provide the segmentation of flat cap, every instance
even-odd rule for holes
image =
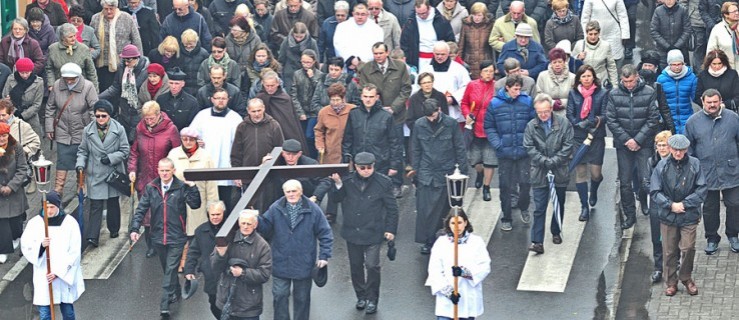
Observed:
[[[688,149],[690,145],[690,142],[687,137],[681,134],[677,134],[672,136],[668,139],[668,143],[671,148],[681,150]]]
[[[375,160],[375,156],[371,153],[367,152],[359,152],[354,158],[354,163],[358,165],[367,165],[374,164]]]
[[[284,142],[282,146],[283,151],[288,152],[296,153],[302,151],[302,147],[299,141],[298,141],[294,139],[289,139],[285,141]]]

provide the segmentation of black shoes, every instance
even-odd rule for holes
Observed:
[[[704,251],[707,255],[711,255],[715,254],[718,250],[718,242],[708,241],[707,245]]]
[[[483,192],[483,200],[486,201],[491,201],[491,199],[490,186],[483,186],[482,190]]]
[[[552,239],[554,244],[558,244],[557,245],[562,243],[562,239],[560,235],[553,235],[553,238]]]
[[[652,273],[651,278],[651,279],[653,283],[657,283],[661,281],[662,279],[662,271],[656,270]]]
[[[649,211],[648,200],[646,199],[640,199],[640,208],[643,215],[649,215]]]
[[[87,243],[92,246],[94,247],[98,247],[99,245],[98,241],[97,239],[89,238],[88,240],[87,238]]]
[[[160,312],[160,315],[161,319],[170,319],[170,315],[169,311],[165,310],[164,310]]]
[[[625,48],[624,53],[624,59],[627,60],[632,60],[633,58],[633,49],[631,48]]]
[[[621,227],[624,231],[625,230],[633,227],[636,221],[635,217],[628,217],[622,222]]]
[[[529,246],[528,250],[536,253],[537,254],[543,254],[544,252],[544,248],[542,243],[533,243]]]
[[[579,216],[578,220],[584,222],[589,220],[590,208],[586,206],[587,207],[582,207],[580,216]]]
[[[355,307],[357,310],[364,310],[367,305],[367,300],[361,299],[359,299],[356,304]]]
[[[119,234],[118,232],[111,232],[110,234],[110,238],[118,238]]]
[[[475,188],[480,189],[483,185],[483,177],[484,177],[483,173],[477,173],[475,184]]]
[[[377,305],[375,302],[369,301],[368,300],[365,310],[365,314],[373,314],[377,312]]]
[[[154,249],[153,248],[149,248],[146,253],[146,258],[150,258],[156,255],[156,253]]]
[[[428,244],[426,244],[421,247],[420,253],[426,255],[430,254],[431,252],[432,245]]]

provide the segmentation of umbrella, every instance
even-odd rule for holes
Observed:
[[[472,142],[474,138],[474,130],[473,130],[475,122],[474,110],[475,108],[475,101],[473,101],[470,108],[470,112],[468,116],[472,119],[471,123],[465,125],[463,135],[465,146],[469,149]]]
[[[78,175],[78,215],[78,220],[81,234],[84,234],[83,229],[84,231],[84,187],[84,172],[79,170]]]
[[[233,281],[230,285],[228,294],[222,310],[222,312],[220,320],[228,320],[230,319],[230,315],[232,311],[232,301],[235,294],[236,284],[237,277],[233,277]]]
[[[552,202],[553,208],[553,214],[555,215],[558,226],[560,231],[562,230],[562,222],[561,209],[559,205],[558,197],[556,191],[554,179],[554,175],[550,170],[547,174],[547,177],[549,185],[550,198]]]
[[[595,117],[596,125],[588,131],[588,134],[586,138],[578,149],[573,156],[573,157],[569,164],[568,168],[570,172],[573,171],[576,166],[580,163],[587,152],[594,138],[593,134],[597,130],[601,123],[601,118],[597,116]]]

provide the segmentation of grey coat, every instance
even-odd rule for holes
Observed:
[[[126,44],[132,44],[136,46],[139,52],[144,52],[143,50],[141,38],[137,27],[131,15],[125,12],[120,12],[120,15],[117,21],[115,30],[116,56],[119,56]],[[96,60],[96,67],[108,67],[109,59],[108,50],[110,47],[109,28],[110,30],[109,22],[103,17],[102,13],[97,13],[92,16],[90,25],[94,30],[96,35],[100,33],[97,32],[102,24],[107,28],[105,32],[107,39],[97,39],[101,42],[105,42],[104,50],[100,52],[100,56]],[[118,62],[120,63],[122,59],[118,58]]]
[[[94,86],[90,81],[80,78],[77,84],[69,90],[63,79],[59,79],[54,83],[50,94],[48,100],[45,113],[45,133],[53,132],[55,135],[54,140],[59,143],[70,145],[71,144],[80,144],[82,140],[82,133],[86,125],[92,121],[93,115],[92,107],[98,100],[98,95]],[[71,93],[73,96],[68,105],[59,116],[58,116]],[[56,127],[54,126],[55,118],[60,117]]]
[[[687,50],[688,46],[688,41],[691,35],[691,25],[687,9],[681,5],[676,4],[672,8],[667,8],[664,4],[656,8],[652,17],[650,27],[650,33],[658,49],[665,52],[672,49]],[[661,55],[666,56],[666,52]]]
[[[424,117],[416,119],[411,138],[412,166],[417,172],[417,180],[420,185],[440,188],[446,185],[445,175],[449,175],[454,172],[455,164],[460,164],[459,169],[463,174],[467,172],[465,146],[462,133],[456,120],[440,112],[437,124],[433,125]]]
[[[16,106],[17,109],[22,109],[22,116],[25,121],[30,123],[34,118],[36,123],[38,123],[38,112],[41,106],[45,89],[43,83],[43,79],[37,75],[36,78],[32,84],[26,90],[22,98],[22,105],[20,108]],[[18,84],[13,74],[11,74],[8,78],[2,93],[2,97],[7,97],[12,89]],[[42,132],[36,132],[39,134]]]
[[[125,130],[121,124],[114,119],[109,119],[109,128],[104,140],[105,141],[101,141],[98,131],[96,122],[89,123],[84,129],[82,140],[77,153],[76,167],[85,167],[85,181],[87,188],[87,194],[90,199],[97,200],[103,200],[120,196],[120,192],[110,186],[105,182],[105,178],[114,170],[125,174],[126,170],[126,159],[128,158],[130,149]],[[110,165],[101,164],[100,159],[106,154],[110,161]]]
[[[739,115],[723,107],[719,118],[712,119],[702,111],[694,113],[688,120],[685,127],[685,135],[691,141],[690,154],[700,160],[701,167],[705,175],[708,190],[723,190],[739,186]]]
[[[6,152],[0,159],[0,186],[7,186],[11,188],[12,192],[7,196],[0,195],[0,219],[5,219],[19,216],[24,213],[29,208],[24,190],[22,184],[26,176],[27,170],[26,156],[21,147],[17,145],[14,139],[10,139]]]
[[[88,25],[85,25],[81,34],[82,42],[84,44],[91,49],[90,51],[92,59],[97,59],[101,51],[100,44],[94,29]],[[61,28],[57,28],[56,34],[58,39],[62,38],[60,32]]]
[[[555,186],[563,187],[567,185],[569,181],[569,172],[568,167],[569,159],[573,146],[573,140],[574,132],[572,126],[568,120],[564,117],[552,114],[551,132],[547,135],[545,132],[544,124],[538,117],[531,120],[526,126],[523,143],[531,160],[530,179],[531,186],[534,188],[548,187],[547,173],[550,171],[555,175]]]
[[[80,66],[82,70],[82,74],[84,78],[92,82],[97,90],[99,91],[99,87],[97,73],[89,47],[82,43],[77,42],[72,46],[73,50],[73,55],[69,56],[66,52],[66,47],[59,42],[55,42],[49,48],[49,53],[45,68],[47,83],[52,83],[61,78],[61,67],[67,63],[74,63]]]

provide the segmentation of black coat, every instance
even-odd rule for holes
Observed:
[[[330,178],[326,177],[297,177],[296,179],[301,183],[303,190],[303,195],[309,197],[316,196],[319,204],[327,193],[332,184]],[[265,199],[264,203],[271,204],[278,199],[285,195],[281,187],[288,179],[285,178],[278,175],[275,175],[268,180],[271,188],[262,190],[273,190],[270,198]],[[309,157],[302,155],[298,160],[297,165],[318,165],[319,162]],[[275,163],[276,166],[282,166],[287,165],[281,155]]]
[[[466,160],[467,156],[462,133],[456,120],[440,112],[437,124],[432,124],[424,117],[417,119],[411,137],[412,166],[417,173],[417,180],[420,185],[442,188],[446,185],[445,175],[451,175],[455,169],[455,165],[459,165],[460,171],[464,174],[467,170]]]
[[[227,106],[230,109],[238,113],[243,118],[246,114],[246,101],[244,100],[238,87],[230,83],[225,82],[223,87],[227,92],[229,99]],[[197,101],[200,106],[201,110],[204,109],[213,107],[213,103],[211,102],[211,98],[215,89],[212,83],[208,83],[197,91]]]
[[[412,14],[409,19],[403,22],[400,42],[401,44],[401,48],[407,58],[406,63],[412,66],[419,67],[419,32],[415,14]],[[434,8],[429,7],[429,10],[436,10],[432,23],[439,41],[451,41],[456,42],[453,30],[449,22]]]
[[[167,63],[164,63],[164,58],[162,54],[160,54],[157,47],[149,51],[148,56],[150,63],[157,63],[163,66],[166,71],[171,71],[175,67],[182,68],[182,60],[181,62],[182,57],[173,56]]]
[[[213,251],[216,244],[216,233],[220,230],[220,226],[216,227],[209,222],[205,222],[196,228],[194,232],[194,237],[190,240],[186,263],[184,267],[183,274],[195,274],[199,271],[203,273],[205,280],[203,291],[208,294],[216,294],[218,279],[218,272],[214,272],[211,265],[210,255]]]
[[[186,225],[187,213],[187,205],[192,209],[198,209],[201,205],[201,199],[197,186],[189,187],[180,180],[174,177],[169,188],[163,195],[161,191],[161,178],[157,178],[145,186],[144,193],[136,209],[132,224],[129,231],[138,233],[146,212],[151,209],[151,239],[153,243],[164,245],[184,245],[187,241]]]
[[[346,125],[342,145],[344,159],[352,158],[361,152],[371,152],[376,158],[376,170],[382,173],[386,173],[388,169],[400,170],[402,162],[402,137],[398,137],[396,133],[393,117],[389,112],[383,110],[379,99],[369,112],[366,107],[361,105],[351,110]]]
[[[577,124],[584,120],[580,116],[584,99],[581,93],[576,89],[570,90],[568,97],[568,103],[566,107],[566,114],[567,118],[574,128],[574,139],[577,141],[583,141],[587,136],[589,130],[596,125],[595,117],[599,117],[601,122],[599,127],[595,130],[594,137],[597,138],[602,138],[606,136],[606,119],[605,115],[608,91],[599,86],[595,91],[592,96],[593,101],[591,109],[587,119],[591,121],[592,126],[587,128],[587,130],[580,128]]]
[[[255,11],[251,1],[241,0],[236,0],[229,2],[222,0],[213,0],[208,7],[208,9],[213,19],[214,23],[211,33],[215,36],[220,36],[224,37],[230,33],[229,22],[233,18],[236,7],[240,4],[246,4],[250,11],[250,12],[254,13]]]
[[[161,95],[155,100],[160,106],[161,111],[165,112],[173,123],[177,127],[178,131],[190,125],[194,118],[201,109],[197,99],[183,90],[176,98],[169,92]]]
[[[422,110],[423,104],[427,99],[423,93],[420,89],[419,91],[410,96],[408,104],[408,108],[405,123],[412,132],[416,120],[424,116],[424,114]],[[448,115],[448,106],[447,102],[446,97],[443,93],[433,88],[429,99],[435,99],[439,102],[440,108],[443,113]]]
[[[678,161],[671,157],[660,160],[652,173],[650,181],[650,196],[657,207],[657,212],[660,222],[667,225],[679,227],[698,224],[701,218],[701,208],[707,194],[708,188],[706,184],[706,179],[701,169],[700,162],[697,158],[691,157],[686,154],[682,160]],[[682,202],[685,208],[685,213],[673,213],[670,205],[675,202]]]
[[[136,14],[136,21],[138,25],[138,30],[141,38],[143,53],[149,53],[152,49],[156,49],[163,39],[160,38],[160,25],[153,10],[143,6]],[[130,9],[126,8],[124,11],[131,14]]]
[[[526,127],[523,143],[531,160],[530,179],[531,186],[535,188],[548,187],[547,173],[550,171],[555,175],[554,180],[557,187],[566,187],[569,181],[569,174],[568,165],[573,146],[573,132],[572,125],[563,117],[552,113],[551,120],[551,132],[547,135],[545,131],[544,125],[538,117],[531,120]]]
[[[688,46],[688,41],[691,34],[691,24],[687,9],[681,5],[676,4],[671,8],[661,5],[656,8],[651,20],[650,33],[658,49],[662,52],[661,56],[666,57],[666,52],[672,49],[687,50]]]
[[[104,91],[100,93],[99,98],[101,100],[108,100],[114,107],[114,114],[110,116],[116,117],[119,112],[118,108],[121,106],[133,108],[138,108],[138,106],[129,106],[127,101],[125,99],[121,99],[123,74],[125,70],[125,66],[123,62],[118,66],[116,73],[114,75],[114,80],[109,88],[102,88]],[[148,75],[147,68],[149,64],[148,57],[142,56],[133,70],[136,80],[136,88],[138,89],[147,81]]]
[[[653,145],[654,141],[654,136],[659,125],[659,113],[656,98],[656,93],[654,89],[646,84],[640,79],[635,88],[631,91],[625,88],[621,82],[614,88],[609,91],[606,112],[607,123],[608,127],[613,134],[614,141],[613,141],[615,148],[625,148],[624,144],[630,139],[634,139],[642,147],[649,147]]]
[[[723,16],[721,12],[721,8],[723,3],[732,1],[734,0],[700,0],[698,7],[700,13],[701,19],[704,22],[707,34],[710,33],[714,26],[722,20]]]
[[[365,180],[356,172],[343,178],[341,189],[332,188],[331,201],[342,203],[343,221],[341,232],[342,237],[347,241],[353,244],[364,245],[370,245],[382,243],[385,232],[396,234],[398,221],[398,208],[396,200],[391,192],[393,185],[390,178],[380,173],[376,172]],[[363,191],[360,186],[366,183]]]
[[[739,74],[734,70],[727,66],[727,70],[719,77],[715,77],[709,74],[708,70],[704,70],[699,74],[694,102],[702,106],[701,95],[707,89],[712,88],[718,90],[724,103],[727,108],[736,112],[739,110]]]
[[[209,53],[204,49],[200,47],[197,47],[190,52],[188,52],[181,45],[180,52],[180,63],[182,71],[187,75],[185,90],[190,94],[194,96],[196,95],[200,87],[197,83],[197,79],[200,66],[202,62],[209,57]]]

